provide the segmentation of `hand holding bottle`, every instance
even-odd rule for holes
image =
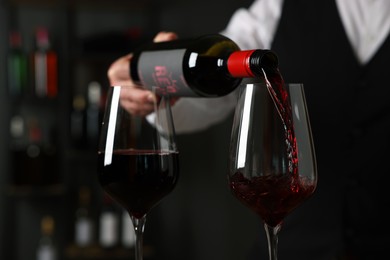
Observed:
[[[177,39],[176,34],[161,32],[156,36],[153,44],[144,45],[129,55],[122,58],[111,67],[108,74],[111,79],[112,85],[118,85],[125,88],[121,97],[121,105],[132,114],[144,116],[153,111],[154,92],[158,96],[168,95],[174,103],[179,97],[218,97],[226,95],[234,91],[240,84],[243,78],[263,77],[263,70],[274,71],[278,69],[278,58],[272,51],[259,49],[242,51],[234,41],[220,34],[205,35],[194,39]],[[144,91],[149,88],[149,92]]]
[[[135,84],[130,76],[129,70],[130,62],[133,54],[131,53],[120,58],[113,62],[108,71],[108,76],[111,86],[121,86],[127,88],[122,88],[121,95],[121,105],[132,114],[144,116],[152,112],[153,110],[153,100],[157,97],[149,90],[147,90]],[[154,39],[154,42],[158,42],[167,41],[173,40],[177,38],[177,34],[170,32],[159,32]]]

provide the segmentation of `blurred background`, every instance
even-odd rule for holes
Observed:
[[[97,135],[105,91],[108,86],[106,72],[109,65],[117,58],[130,52],[139,45],[152,40],[155,34],[161,30],[175,31],[183,38],[222,31],[236,8],[249,6],[251,0],[166,0],[0,0],[0,227],[0,260],[41,260],[49,258],[38,258],[36,254],[44,255],[53,250],[57,255],[57,259],[133,259],[132,237],[123,238],[129,226],[122,219],[122,211],[116,204],[105,197],[96,181],[96,153]],[[177,136],[181,157],[181,174],[177,188],[149,214],[145,232],[145,260],[184,259],[188,260],[243,259],[262,230],[260,220],[233,197],[227,187],[227,155],[232,117],[204,132]],[[111,227],[116,221],[118,228]],[[46,74],[51,76],[46,82]]]

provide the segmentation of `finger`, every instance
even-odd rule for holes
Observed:
[[[159,32],[155,37],[153,41],[155,42],[159,42],[168,41],[174,40],[178,38],[177,34],[176,34],[172,32]]]
[[[114,85],[123,86],[125,81],[125,83],[128,86],[135,85],[133,81],[131,80],[129,72],[129,63],[131,58],[133,54],[129,54],[127,55],[122,57],[113,62],[110,66],[107,72],[107,75],[109,79],[111,85],[114,86]]]
[[[136,88],[129,88],[123,87],[120,96],[121,104],[126,110],[135,115],[140,115],[144,116],[152,112],[154,107],[155,95],[154,97],[153,93],[147,90]]]
[[[132,81],[128,80],[120,80],[116,81],[112,83],[110,83],[111,88],[112,87],[115,86],[119,86],[127,88],[142,88],[141,86],[135,85]]]
[[[153,105],[149,103],[145,103],[141,105],[135,104],[134,102],[130,102],[127,100],[121,100],[121,106],[127,111],[131,114],[137,116],[146,116],[154,111],[154,107]]]
[[[126,99],[132,102],[141,103],[153,103],[155,100],[154,94],[150,91],[142,88],[126,87],[122,87],[121,90],[120,98],[122,99]]]

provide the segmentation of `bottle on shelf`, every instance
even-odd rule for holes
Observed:
[[[10,146],[9,148],[11,161],[12,173],[12,185],[23,185],[29,183],[29,179],[26,175],[28,172],[24,166],[28,158],[27,153],[28,138],[26,120],[24,116],[20,114],[16,114],[11,117],[9,125],[10,137]]]
[[[19,31],[11,31],[9,37],[9,43],[8,62],[7,67],[8,65],[8,90],[9,94],[13,96],[17,96],[22,94],[26,91],[28,83],[28,61],[27,56],[23,49],[22,42],[22,37]]]
[[[42,122],[43,120],[35,116],[16,115],[11,118],[10,125],[10,141],[11,163],[13,178],[13,184],[16,186],[31,186],[40,187],[56,185],[60,184],[60,175],[58,169],[58,164],[59,156],[55,140],[51,139],[50,131],[44,123]]]
[[[41,221],[41,236],[38,247],[36,253],[36,259],[39,260],[56,260],[58,259],[57,250],[54,242],[53,235],[54,235],[55,223],[53,217],[49,216],[44,216]]]
[[[215,97],[226,95],[238,87],[243,78],[263,77],[262,69],[266,70],[270,69],[274,71],[278,66],[278,59],[275,53],[269,50],[260,49],[250,50],[241,50],[235,42],[224,36],[217,34],[212,34],[199,37],[195,39],[180,39],[172,41],[153,43],[143,46],[134,52],[130,63],[130,73],[133,80],[136,84],[142,85],[151,90],[155,89],[157,94],[168,94],[172,96]]]
[[[96,81],[93,81],[88,84],[87,96],[88,98],[88,104],[86,116],[86,133],[90,148],[95,149],[97,148],[98,137],[99,121],[101,97],[101,87],[100,83]]]
[[[78,94],[73,97],[72,108],[72,110],[70,118],[70,132],[74,147],[80,149],[85,147],[86,138],[85,137],[85,128],[86,122],[85,118],[86,102],[84,95],[80,94]]]
[[[79,200],[78,207],[76,211],[75,232],[75,246],[82,248],[87,247],[92,245],[94,241],[94,223],[91,212],[91,189],[87,186],[81,186],[79,189]]]
[[[58,90],[58,73],[57,54],[52,48],[50,42],[48,29],[44,27],[39,27],[36,31],[36,49],[33,55],[33,59],[34,63],[33,65],[34,77],[34,88],[36,96],[41,97],[47,97],[52,98],[57,96]]]
[[[26,141],[26,127],[25,120],[23,116],[19,114],[18,114],[11,116],[10,123],[10,128],[9,128],[11,140],[11,150],[21,149],[19,148],[23,146],[24,146]]]
[[[103,202],[103,207],[100,215],[99,232],[99,243],[101,247],[107,249],[111,249],[117,247],[119,242],[119,217],[117,207],[115,203],[108,195],[104,193]]]

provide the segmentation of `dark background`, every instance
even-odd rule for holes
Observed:
[[[83,93],[89,80],[97,80],[106,88],[106,69],[113,60],[130,51],[140,43],[151,40],[159,30],[175,31],[182,37],[218,32],[224,28],[233,12],[240,7],[247,7],[252,1],[218,0],[194,0],[144,1],[134,0],[90,1],[0,0],[0,192],[0,259],[21,260],[33,259],[40,236],[39,223],[43,215],[52,214],[56,222],[56,241],[60,254],[60,259],[69,259],[64,251],[72,243],[74,216],[74,210],[77,206],[77,186],[81,181],[91,183],[96,194],[95,203],[97,215],[100,208],[100,191],[95,182],[94,149],[80,150],[72,146],[69,134],[69,120],[72,98],[77,93]],[[258,218],[235,199],[229,192],[226,179],[227,159],[231,122],[231,118],[205,132],[178,136],[181,155],[181,176],[176,190],[150,213],[146,226],[145,240],[154,247],[158,259],[212,260],[216,259],[233,260],[244,259],[258,232],[263,232]],[[49,29],[53,42],[53,48],[58,52],[60,89],[58,100],[55,105],[48,103],[49,111],[54,106],[55,120],[60,157],[59,170],[64,187],[55,193],[10,191],[12,175],[9,145],[9,123],[14,111],[26,106],[24,101],[16,102],[9,98],[7,91],[6,65],[8,30],[16,27],[23,35],[25,52],[30,52],[34,50],[33,27],[43,25]],[[29,110],[29,106],[38,107],[42,106],[39,101],[34,101],[24,110]]]

